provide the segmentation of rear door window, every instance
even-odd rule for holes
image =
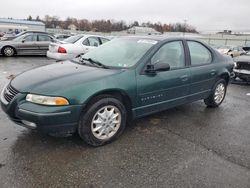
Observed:
[[[90,47],[91,46],[98,47],[100,44],[99,39],[96,37],[89,37],[88,39]]]
[[[52,38],[48,37],[50,36],[44,35],[38,35],[38,41],[52,41]]]
[[[190,53],[191,61],[191,65],[199,65],[208,64],[212,62],[212,55],[211,53],[205,46],[198,42],[192,41],[187,41]]]

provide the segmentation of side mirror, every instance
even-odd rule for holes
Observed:
[[[21,39],[23,40],[20,42],[24,43],[25,41],[25,39]]]
[[[170,65],[168,63],[160,62],[158,64],[157,62],[154,66],[154,70],[158,72],[166,71],[170,70]]]
[[[170,70],[170,65],[167,63],[165,63],[161,61],[153,65],[151,64],[147,65],[145,72],[150,75],[156,75],[157,72],[162,72]]]

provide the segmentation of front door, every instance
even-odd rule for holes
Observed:
[[[135,110],[136,115],[138,117],[169,108],[182,104],[186,103],[186,96],[188,95],[189,75],[189,69],[186,64],[184,49],[182,41],[172,41],[166,43],[160,47],[158,51],[154,54],[149,63],[150,64],[155,64],[159,62],[167,62],[170,66],[170,71],[158,72],[154,75],[144,74],[137,75],[137,96],[138,106]]]
[[[31,35],[26,35],[22,40],[18,45],[18,54],[23,55],[30,55],[37,54],[37,53],[39,49],[37,45],[37,35],[35,34],[29,34]]]

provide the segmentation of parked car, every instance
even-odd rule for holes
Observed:
[[[234,70],[233,70],[235,74],[235,78],[237,78],[237,77],[245,81],[250,82],[250,52],[249,52],[245,55],[243,55],[236,58],[234,58],[235,64]]]
[[[229,55],[233,58],[238,56],[246,54],[246,51],[242,48],[244,47],[239,46],[238,47],[234,47],[230,49],[227,53],[227,55]]]
[[[217,51],[221,53],[222,54],[223,54],[227,55],[229,51],[234,47],[231,46],[219,46],[215,49],[217,49]]]
[[[78,132],[81,138],[90,145],[97,146],[104,145],[116,139],[123,131],[127,123],[134,119],[191,102],[203,99],[208,107],[217,107],[224,101],[230,76],[234,65],[232,58],[220,54],[205,44],[197,40],[178,38],[161,38],[153,37],[123,37],[115,39],[83,55],[78,59],[58,63],[34,69],[18,75],[3,89],[1,96],[1,104],[3,111],[7,113],[11,120],[20,125],[46,133],[71,133]]]
[[[39,31],[25,31],[21,32],[19,34],[15,35],[14,33],[7,35],[7,34],[2,37],[1,40],[2,41],[7,41],[12,40],[16,38],[22,36],[20,35],[30,34],[34,34],[32,33],[39,34],[49,34],[47,32]]]
[[[47,53],[47,57],[58,60],[68,60],[72,59],[81,54],[84,54],[92,49],[96,48],[104,43],[109,41],[109,39],[101,36],[91,35],[77,35],[70,37],[61,42],[51,43],[49,46],[49,50]]]
[[[16,55],[46,55],[46,53],[48,49],[50,43],[56,41],[56,39],[52,36],[47,34],[39,33],[29,33],[20,36],[10,41],[1,41],[0,44],[0,52],[5,56],[10,57]]]
[[[62,41],[72,36],[73,35],[63,34],[56,34],[55,37],[57,40]]]

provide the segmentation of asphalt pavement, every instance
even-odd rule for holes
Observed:
[[[131,126],[127,127],[123,135],[115,142],[102,147],[94,148],[87,145],[76,135],[65,138],[52,137],[32,131],[14,124],[7,117],[0,108],[0,187],[27,187],[85,187],[89,188],[100,187],[168,187],[217,188],[250,188],[250,85],[244,84],[231,84],[228,88],[227,96],[223,104],[217,109],[206,108],[202,100],[149,116],[135,121]],[[29,69],[50,64],[55,62],[44,57],[20,57],[8,58],[0,57],[0,90],[12,76]]]

